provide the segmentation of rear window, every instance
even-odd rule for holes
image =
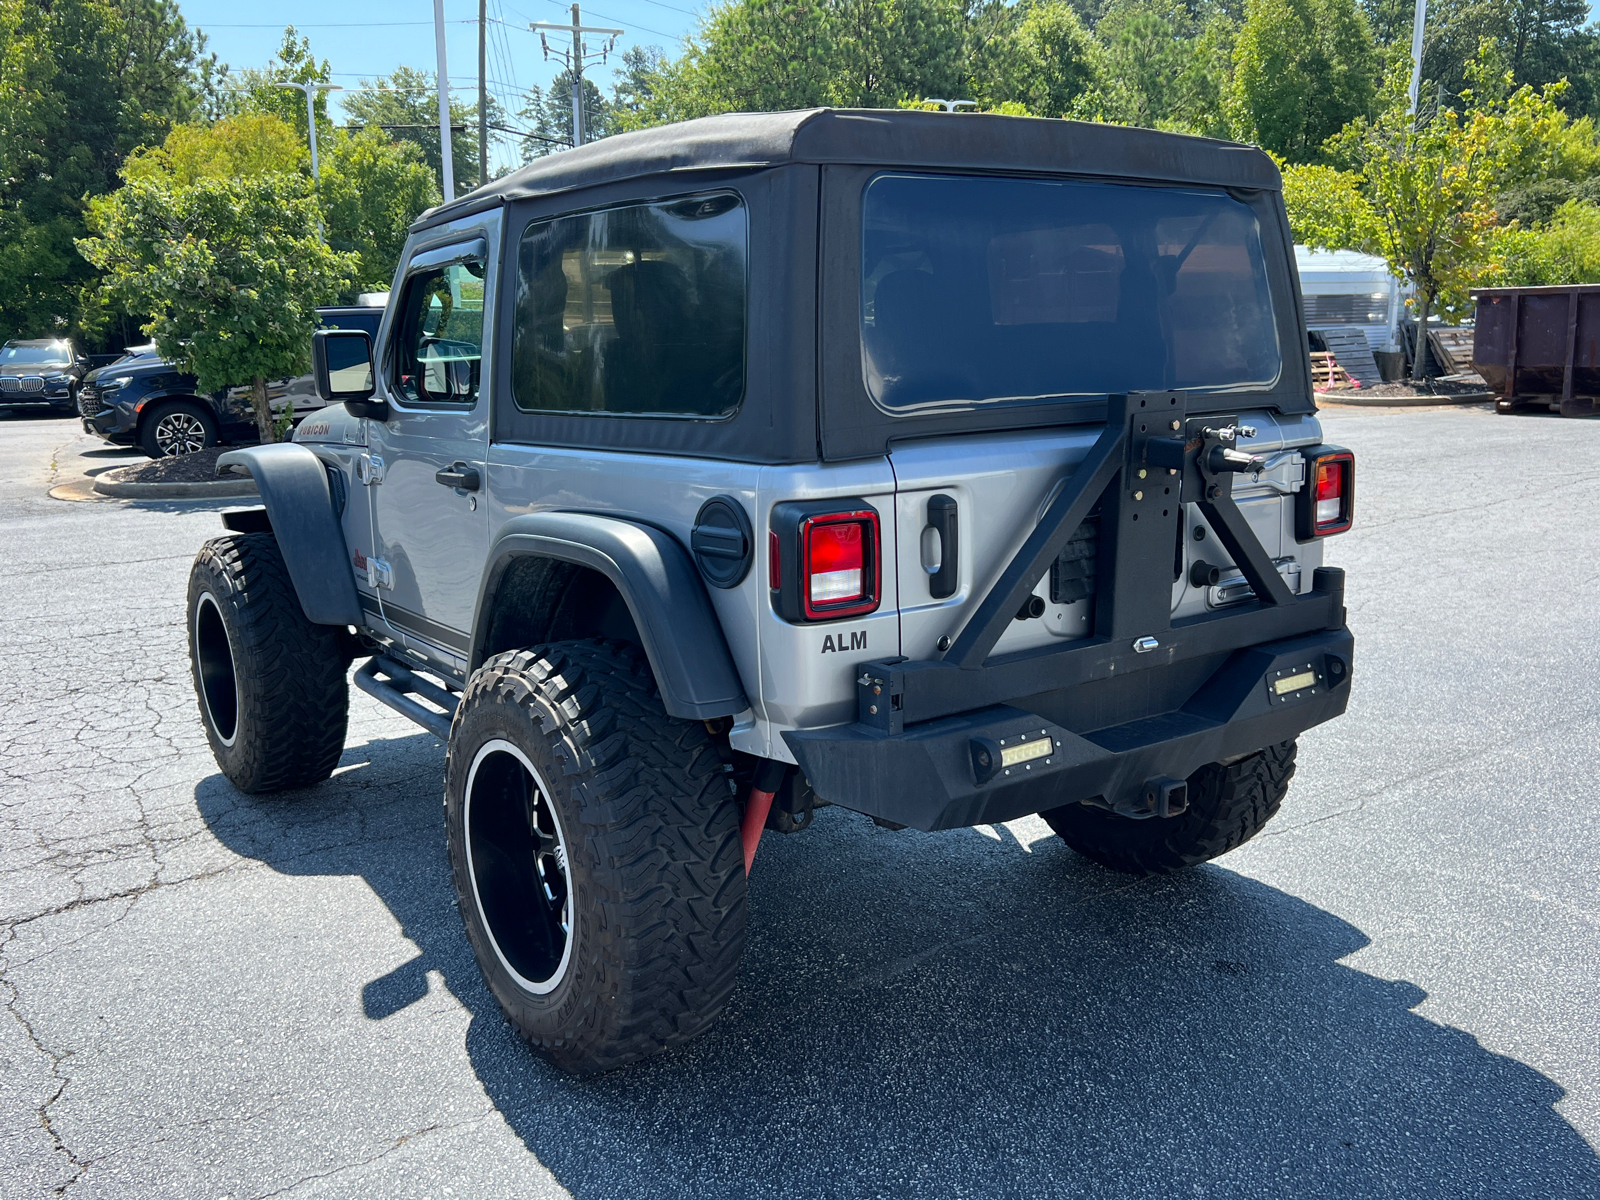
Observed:
[[[1141,390],[1179,389],[1209,391],[1269,387],[1277,380],[1282,362],[1257,221],[1248,206],[1219,191],[1086,182],[964,177],[884,175],[870,181],[864,195],[861,312],[865,381],[872,398],[887,410],[904,412]]]
[[[745,206],[736,194],[723,192],[661,203],[637,204],[532,223],[521,238],[518,257],[517,304],[512,353],[512,391],[517,408],[527,411],[719,418],[735,413],[744,394],[747,235]]]

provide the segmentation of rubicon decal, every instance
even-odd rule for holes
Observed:
[[[825,636],[821,649],[822,654],[852,651],[865,650],[867,646],[867,634],[865,630],[848,632],[848,643],[846,633],[842,632],[836,636],[831,634]]]
[[[359,570],[364,571],[367,569],[367,560],[360,550],[356,549],[353,553],[352,558],[354,564]]]

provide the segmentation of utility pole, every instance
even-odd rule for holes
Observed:
[[[622,29],[582,26],[579,3],[573,3],[571,7],[571,25],[537,22],[531,23],[530,28],[540,33],[541,44],[547,61],[553,54],[569,68],[572,76],[571,98],[573,129],[573,146],[579,146],[585,143],[583,103],[583,70],[586,60],[606,63],[609,52],[615,47],[616,39],[625,33]],[[571,34],[573,48],[569,51],[551,50],[546,39],[546,31],[557,31]],[[582,37],[584,33],[606,35],[609,39],[598,51],[586,51]]]
[[[479,0],[478,39],[478,124],[479,146],[479,187],[485,186],[488,181],[486,54],[486,12],[487,0]]]
[[[445,29],[443,9],[443,0],[434,0],[434,17],[436,44],[439,125],[441,141],[442,195],[445,202],[451,201],[455,194],[450,112]]]
[[[1412,47],[1413,70],[1409,88],[1409,113],[1414,116],[1417,110],[1420,83],[1426,8],[1426,0],[1415,0],[1414,21]]]

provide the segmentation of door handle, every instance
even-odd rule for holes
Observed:
[[[958,506],[954,498],[941,494],[930,498],[927,504],[927,525],[937,533],[940,544],[939,568],[929,575],[929,590],[932,598],[943,599],[953,595],[957,589],[959,575],[958,566]]]
[[[456,489],[475,492],[479,490],[481,485],[481,476],[477,469],[462,461],[456,461],[447,468],[443,468],[436,472],[435,479],[439,484]]]

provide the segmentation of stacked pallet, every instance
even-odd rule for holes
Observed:
[[[1310,356],[1313,390],[1319,392],[1340,388],[1349,388],[1353,386],[1360,386],[1338,362],[1332,353],[1312,351]]]

